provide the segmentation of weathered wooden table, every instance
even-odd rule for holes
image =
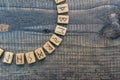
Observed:
[[[69,4],[70,11],[69,16],[70,14],[70,24],[66,27],[68,27],[68,32],[64,39],[63,43],[60,45],[52,55],[47,55],[47,58],[32,65],[28,65],[27,63],[23,66],[16,66],[15,61],[15,59],[12,65],[7,65],[2,63],[2,57],[0,60],[0,80],[120,80],[120,38],[115,39],[113,40],[107,39],[103,37],[99,33],[101,29],[102,29],[106,22],[108,22],[107,16],[112,13],[119,13],[120,5],[120,0],[66,0]],[[0,0],[0,23],[5,23],[9,25],[10,29],[6,32],[0,32],[0,47],[1,47],[7,50],[12,51],[15,53],[20,52],[25,52],[33,50],[38,47],[42,46],[50,37],[55,27],[56,23],[57,14],[56,10],[56,6],[54,2],[54,0]]]

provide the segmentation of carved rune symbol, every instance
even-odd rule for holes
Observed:
[[[3,32],[8,31],[9,27],[9,25],[5,24],[0,24],[0,32]]]

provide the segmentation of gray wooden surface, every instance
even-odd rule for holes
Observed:
[[[68,30],[67,34],[64,38],[63,42],[56,50],[52,55],[47,55],[47,57],[45,60],[39,61],[32,65],[28,65],[27,63],[23,66],[16,66],[15,63],[15,59],[13,63],[14,64],[9,65],[3,64],[2,61],[2,57],[0,60],[0,80],[120,80],[120,38],[113,40],[107,39],[103,37],[98,33],[102,29],[106,22],[108,22],[107,16],[112,13],[115,12],[119,14],[120,0],[67,0],[67,3],[69,3],[70,11],[69,16],[70,14],[70,24],[67,26]],[[0,0],[0,23],[4,23],[10,25],[10,28],[8,32],[0,32],[0,47],[1,47],[9,51],[13,51],[14,53],[31,51],[38,47],[42,46],[50,37],[52,34],[54,30],[56,23],[57,16],[56,7],[54,0]]]

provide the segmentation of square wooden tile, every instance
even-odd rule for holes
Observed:
[[[55,0],[56,4],[58,4],[62,2],[65,2],[65,0]]]
[[[5,24],[0,24],[0,32],[4,32],[8,31],[9,27],[9,25]]]
[[[60,35],[65,36],[66,32],[67,32],[67,28],[63,27],[64,26],[57,25],[55,29],[55,33]]]
[[[36,58],[35,57],[34,52],[27,52],[29,53],[25,53],[26,59],[29,65],[30,64],[35,63],[36,62]]]
[[[56,35],[54,33],[50,39],[51,42],[56,45],[59,46],[62,41],[62,38],[61,38]]]
[[[47,42],[43,45],[43,47],[50,55],[55,49],[55,48],[49,41]]]
[[[57,22],[57,23],[62,24],[68,24],[69,22],[69,15],[58,15]]]
[[[16,53],[16,64],[19,65],[23,65],[25,63],[24,59],[25,61],[24,57],[24,53]]]
[[[68,5],[69,4],[59,4],[61,5],[57,5],[57,11],[59,14],[64,13],[68,13],[69,10]]]
[[[14,53],[12,52],[5,52],[4,54],[3,63],[11,64],[13,59]]]
[[[46,55],[42,48],[39,48],[35,50],[35,54],[38,59],[41,60],[47,57],[46,56]]]
[[[0,48],[0,58],[3,54],[4,52],[4,50]]]

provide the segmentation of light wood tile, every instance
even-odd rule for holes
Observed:
[[[47,42],[43,45],[43,47],[50,55],[55,49],[55,48],[49,41]]]
[[[69,15],[58,15],[57,23],[58,22],[60,24],[68,24],[69,22]]]
[[[55,29],[55,33],[60,35],[65,36],[66,32],[67,32],[67,28],[63,27],[64,26],[57,25]]]
[[[50,39],[51,42],[56,45],[59,46],[62,41],[62,38],[61,38],[56,35],[54,33]]]
[[[38,59],[41,60],[45,58],[46,56],[46,55],[42,48],[39,48],[35,50],[35,54]]]
[[[30,64],[35,63],[36,62],[36,58],[35,57],[34,52],[27,52],[29,53],[25,53],[26,59],[29,65]]]
[[[69,4],[60,4],[62,5],[57,5],[57,10],[59,14],[64,13],[68,13],[69,10],[68,5]]]
[[[14,53],[12,52],[5,52],[4,54],[3,63],[11,64],[13,59]]]
[[[24,53],[17,53],[16,56],[16,63],[17,65],[21,65],[25,63],[24,60]]]

